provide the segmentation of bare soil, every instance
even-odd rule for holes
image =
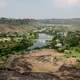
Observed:
[[[12,63],[8,65],[10,65],[7,70],[0,70],[0,80],[80,80],[80,69],[76,69],[76,68],[72,66],[78,63],[77,62],[76,59],[71,57],[72,58],[68,58],[64,59],[64,53],[60,53],[54,50],[50,49],[43,49],[39,50],[34,50],[30,52],[32,54],[28,54],[26,53],[17,57],[17,59],[14,55],[15,59],[11,62],[11,58],[10,57],[8,62],[10,62]],[[27,67],[26,69],[26,65],[30,65],[31,67],[30,72],[27,72],[27,68],[30,69]],[[14,64],[14,67],[12,67],[12,64]],[[20,71],[17,70],[21,69],[20,70]],[[22,72],[22,73],[20,72],[21,70]]]

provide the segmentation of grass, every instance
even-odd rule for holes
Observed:
[[[73,57],[77,59],[78,60],[80,60],[80,49],[77,47],[73,47],[75,48],[71,48],[69,51],[69,53],[66,53],[65,56],[66,58]]]

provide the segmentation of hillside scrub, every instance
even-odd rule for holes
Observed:
[[[0,33],[0,57],[3,58],[8,57],[10,55],[20,51],[27,50],[28,48],[29,47],[34,44],[32,43],[34,42],[36,37],[37,37],[36,33],[18,33],[14,32],[16,33]]]
[[[66,32],[68,33],[62,32],[56,32],[54,36],[53,34],[53,39],[50,41],[49,42],[50,44],[48,45],[52,48],[57,49],[57,50],[62,49],[62,51],[67,50],[68,50],[73,47],[80,47],[80,32],[76,31],[77,32]],[[65,36],[65,34],[66,34],[66,35]]]

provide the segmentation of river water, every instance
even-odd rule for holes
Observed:
[[[35,40],[37,41],[33,44],[34,45],[29,48],[30,49],[40,48],[46,46],[47,42],[45,41],[53,39],[52,38],[52,36],[44,33],[39,33],[39,35],[38,39]]]

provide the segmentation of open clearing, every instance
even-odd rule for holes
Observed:
[[[76,64],[76,60],[73,58],[65,59],[64,54],[65,53],[60,53],[54,50],[50,49],[42,49],[38,50],[34,50],[30,52],[31,54],[26,55],[25,53],[23,56],[24,60],[28,62],[32,65],[32,72],[54,72],[58,71],[61,66],[65,64]]]

